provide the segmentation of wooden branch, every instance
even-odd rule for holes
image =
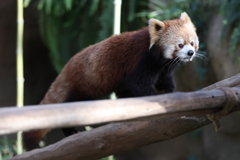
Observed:
[[[86,132],[82,132],[66,138],[54,144],[41,149],[36,149],[32,151],[24,153],[13,158],[10,160],[63,160],[76,159],[93,160],[101,158],[106,156],[115,154],[134,149],[158,142],[164,141],[194,130],[211,123],[205,115],[201,117],[187,117],[167,119],[158,119],[146,121],[137,121],[109,124]]]
[[[69,103],[49,105],[37,105],[33,107],[26,107],[19,109],[15,108],[4,108],[0,109],[0,135],[17,132],[18,130],[24,131],[34,129],[54,128],[61,127],[76,126],[110,122],[128,120],[156,115],[162,115],[162,117],[168,117],[186,115],[197,115],[207,113],[211,113],[215,111],[212,107],[218,107],[222,105],[226,99],[222,91],[213,91],[211,92],[201,92],[179,93],[175,93],[158,96],[127,99],[121,99],[114,101],[108,100],[102,101]],[[203,89],[204,90],[214,89],[214,87],[225,86],[232,87],[240,84],[240,74],[237,75],[222,81],[216,83]],[[191,109],[198,110],[193,113],[187,110]],[[206,107],[209,109],[200,110]],[[211,96],[214,95],[214,98]]]
[[[23,131],[34,129],[53,128],[75,126],[83,126],[102,123],[121,121],[131,120],[133,119],[159,115],[166,117],[179,116],[186,115],[191,111],[195,112],[190,112],[192,116],[202,114],[203,110],[207,113],[212,113],[213,109],[220,109],[226,101],[226,97],[223,91],[219,90],[212,90],[210,91],[201,91],[184,93],[178,92],[156,96],[111,100],[107,100],[83,102],[68,103],[44,105],[40,105],[33,107],[25,107],[20,109],[16,108],[8,108],[0,109],[0,134],[12,133],[20,130]],[[240,86],[232,89],[236,91],[238,97],[240,98]]]
[[[100,158],[109,155],[114,154],[133,149],[157,142],[164,141],[196,129],[201,127],[207,124],[211,123],[206,116],[200,116],[196,117],[188,117],[172,118],[168,119],[164,118],[156,118],[151,120],[141,121],[124,122],[111,124],[106,125],[86,132],[82,132],[66,138],[61,141],[57,142],[57,143],[41,149],[37,149],[12,158],[12,160],[38,160],[43,159],[48,160],[58,160],[79,159],[90,160]],[[221,85],[230,84],[226,81],[222,81]],[[234,76],[239,79],[239,75]],[[235,85],[239,85],[239,83]],[[195,102],[198,103],[199,101]]]
[[[223,80],[213,84],[209,86],[202,89],[203,90],[210,90],[215,89],[221,87],[235,87],[240,85],[240,73],[234,76]]]
[[[191,117],[184,118],[175,118],[167,120],[165,119],[158,119],[147,121],[142,121],[126,122],[110,124],[94,129],[90,131],[84,132],[79,133],[64,139],[54,144],[41,149],[37,149],[12,158],[12,160],[71,160],[75,159],[78,160],[95,160],[99,158],[129,150],[137,148],[150,144],[170,139],[203,126],[210,123],[210,122],[206,117],[199,119]],[[195,126],[190,128],[189,126]],[[176,121],[178,122],[176,125]]]

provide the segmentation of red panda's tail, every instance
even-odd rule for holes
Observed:
[[[50,130],[51,129],[46,129],[42,130],[37,130],[26,132],[23,133],[23,141],[25,149],[29,151],[30,150],[37,148],[39,148],[39,143],[42,139]]]
[[[65,101],[69,92],[70,89],[69,84],[65,77],[65,72],[62,72],[56,79],[52,84],[50,88],[43,99],[40,104],[46,104],[61,103]],[[23,141],[24,145],[27,150],[31,150],[39,147],[39,143],[42,139],[51,129],[44,129],[40,130],[34,130],[26,132],[23,133]]]

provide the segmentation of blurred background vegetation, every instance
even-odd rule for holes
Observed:
[[[39,11],[40,9],[40,19],[39,24],[42,38],[46,45],[49,49],[52,62],[56,70],[60,72],[65,63],[76,53],[89,45],[94,44],[103,40],[109,37],[113,34],[113,12],[114,8],[113,4],[113,0],[68,0],[51,0],[53,1],[45,0],[40,0],[38,6]],[[132,1],[123,0],[122,5],[122,14],[121,25],[122,31],[126,31],[135,30],[141,28],[144,24],[140,17],[136,19],[135,14],[148,7],[140,4],[143,2],[148,2],[145,0],[130,0]]]
[[[113,32],[113,0],[39,0],[37,1],[25,0],[25,17],[24,50],[26,89],[25,104],[38,104],[51,83],[69,59],[79,51],[88,46],[103,40],[111,36]],[[183,65],[176,71],[175,75],[179,91],[191,91],[196,90],[215,82],[234,75],[240,71],[239,67],[240,61],[239,49],[240,25],[240,1],[234,0],[210,0],[206,1],[200,0],[122,0],[121,28],[121,32],[137,30],[148,25],[147,23],[149,18],[156,18],[160,20],[166,20],[176,18],[184,11],[188,13],[196,27],[200,40],[200,53],[209,58],[196,59],[194,63]],[[15,1],[0,1],[0,57],[0,92],[0,106],[11,106],[15,105],[15,83],[14,79],[15,73],[15,62],[13,46],[15,46],[16,29],[15,25],[16,17],[16,6]],[[201,159],[205,156],[219,154],[215,159],[221,159],[220,152],[222,148],[218,148],[220,142],[213,142],[211,145],[205,140],[211,136],[204,137],[205,133],[209,133],[209,127],[202,130],[198,130],[188,135],[170,141],[163,144],[169,147],[163,147],[154,145],[154,149],[143,148],[131,153],[127,153],[123,156],[116,159],[122,160],[124,156],[133,159],[143,159],[148,153],[157,157],[164,153],[169,153],[164,159],[169,160],[173,157],[165,148],[177,146],[179,145],[181,153],[175,153],[183,159],[196,160]],[[6,137],[0,138],[0,159],[6,159],[15,154],[15,150],[13,142]],[[229,123],[236,121],[237,116],[225,122],[229,126],[236,127]],[[226,146],[225,152],[234,158],[224,141],[220,143]],[[57,130],[52,137],[48,138],[53,142],[55,141]],[[226,136],[226,144],[232,137],[227,137],[228,133],[217,137]],[[213,145],[215,148],[214,154],[211,151]],[[235,138],[235,143],[239,142],[239,138]],[[188,142],[194,146],[187,146]],[[162,152],[158,154],[160,147]],[[235,134],[239,135],[238,129]],[[185,137],[190,135],[190,139]],[[184,144],[184,148],[180,146]]]
[[[60,72],[65,63],[77,52],[90,45],[101,41],[112,35],[113,21],[113,0],[81,0],[83,1],[75,0],[40,0],[37,7],[40,12],[39,20],[40,32],[45,45],[49,48],[52,62],[56,70]],[[147,0],[130,0],[132,1],[122,0],[122,7],[121,32],[136,30],[146,26],[147,20],[151,18],[156,18],[162,20],[166,20],[176,18],[178,18],[181,13],[185,11],[191,16],[192,20],[196,26],[201,41],[200,46],[202,50],[206,51],[206,43],[204,43],[207,33],[207,26],[211,17],[215,11],[224,16],[223,22],[225,26],[223,32],[226,32],[231,29],[232,30],[230,44],[230,52],[233,57],[234,51],[239,44],[240,26],[240,13],[238,13],[238,8],[240,5],[240,1],[228,0],[210,0],[206,1],[196,0],[172,0],[168,1],[154,0],[151,1]]]
[[[40,10],[39,24],[42,38],[46,45],[49,49],[52,62],[56,70],[59,72],[64,65],[75,53],[88,46],[103,40],[112,35],[113,21],[113,0],[89,0],[91,1],[83,0],[82,1],[76,0],[40,0],[37,8]],[[139,29],[147,25],[147,20],[150,18],[156,18],[162,20],[166,20],[176,18],[184,11],[186,11],[190,14],[200,33],[204,35],[206,31],[204,27],[206,25],[209,13],[214,9],[215,1],[203,2],[199,0],[191,0],[191,4],[189,0],[158,1],[140,0],[130,0],[132,1],[123,0],[122,3],[121,32],[130,31]],[[201,49],[206,45],[201,42]],[[203,10],[209,11],[204,13]]]

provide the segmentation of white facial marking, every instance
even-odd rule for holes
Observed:
[[[174,45],[167,45],[169,46],[165,46],[165,52],[164,57],[168,59],[170,59],[174,58],[172,54],[174,50]]]
[[[192,61],[194,56],[193,55],[190,59],[190,61]]]
[[[193,37],[189,37],[189,41],[192,42],[194,42],[194,38]]]
[[[177,57],[179,57],[181,61],[185,62],[192,61],[192,60],[195,55],[195,50],[193,46],[189,44],[188,45],[184,45],[184,47],[176,53]],[[189,50],[190,51],[193,51],[193,55],[188,55]]]
[[[180,38],[181,39],[178,39],[177,45],[180,44],[184,44],[184,39]]]

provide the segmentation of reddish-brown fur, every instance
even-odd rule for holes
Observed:
[[[142,54],[148,50],[149,46],[149,33],[147,27],[141,30],[132,32],[127,32],[117,36],[113,36],[99,43],[92,45],[88,47],[71,58],[62,71],[53,83],[41,103],[41,104],[58,103],[65,101],[68,96],[77,93],[77,99],[81,99],[98,98],[108,94],[112,92],[117,85],[122,81],[125,75],[133,70],[136,66],[140,59]]]

